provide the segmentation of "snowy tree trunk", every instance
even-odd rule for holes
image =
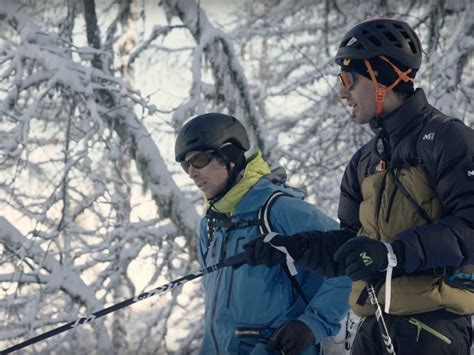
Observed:
[[[130,145],[130,152],[145,182],[149,182],[149,186],[162,218],[170,218],[176,225],[181,233],[185,236],[190,254],[195,261],[196,255],[197,232],[200,219],[192,205],[180,191],[171,177],[158,149],[146,129],[136,116],[130,103],[123,102],[108,91],[99,90],[99,100],[107,110],[114,109],[113,116],[109,114],[104,114],[106,120],[124,142]],[[93,35],[99,33],[96,15],[85,16],[87,32],[92,34],[89,38],[91,47],[97,45],[97,41]],[[94,57],[92,63],[94,67],[100,69],[102,63]],[[92,3],[95,0],[83,0]],[[87,6],[93,12],[91,4]]]

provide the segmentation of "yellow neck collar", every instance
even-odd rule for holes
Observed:
[[[262,157],[261,152],[257,152],[248,162],[245,168],[243,176],[221,199],[212,205],[212,209],[218,212],[231,215],[242,198],[260,179],[264,175],[270,174],[271,170],[268,164]]]

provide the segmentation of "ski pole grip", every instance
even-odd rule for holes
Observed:
[[[244,263],[245,261],[245,253],[243,252],[240,253],[230,257],[223,260],[223,264],[226,266],[232,266]]]

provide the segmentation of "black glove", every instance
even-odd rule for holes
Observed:
[[[253,266],[264,264],[268,267],[271,267],[286,261],[286,255],[282,252],[276,249],[274,246],[281,246],[285,247],[293,259],[297,260],[301,258],[308,245],[306,238],[297,235],[291,236],[285,236],[276,234],[271,240],[271,244],[263,241],[266,235],[262,235],[252,240],[244,245],[245,255],[245,261],[248,265]]]
[[[278,349],[282,351],[287,355],[299,355],[303,349],[315,343],[315,337],[312,331],[304,322],[297,320],[291,320],[286,322],[274,332],[268,343],[268,350],[271,351]]]
[[[387,249],[385,245],[379,241],[365,237],[356,237],[349,240],[338,249],[334,256],[335,260],[343,265],[345,272],[353,281],[362,280],[368,281],[374,279],[377,274],[388,266]]]

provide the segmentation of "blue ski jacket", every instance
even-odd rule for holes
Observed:
[[[339,323],[348,310],[348,296],[350,292],[350,280],[346,277],[327,279],[315,272],[299,269],[296,277],[310,305],[307,305],[293,288],[289,277],[281,266],[270,268],[263,266],[252,267],[244,265],[237,269],[227,267],[203,276],[205,292],[205,314],[204,335],[199,354],[271,354],[267,349],[267,343],[274,330],[288,320],[297,319],[304,322],[313,332],[317,343],[313,346],[306,348],[304,354],[315,354],[321,341],[336,334],[340,328]],[[263,176],[241,199],[230,217],[232,222],[247,221],[247,226],[239,227],[218,227],[210,234],[207,229],[208,218],[204,217],[201,221],[199,247],[199,261],[203,268],[243,251],[243,245],[260,234],[257,216],[259,209],[275,191],[282,191],[291,196],[281,196],[276,199],[268,214],[272,231],[286,235],[309,230],[331,230],[338,227],[336,223],[312,205],[302,200],[305,194],[273,182]],[[236,337],[236,330],[250,330],[252,335],[245,337]]]

